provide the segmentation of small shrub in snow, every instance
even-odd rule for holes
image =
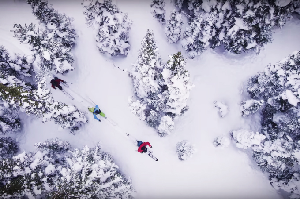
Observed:
[[[32,23],[27,26],[26,24],[23,26],[19,24],[14,24],[14,36],[19,39],[23,43],[27,43],[31,45],[32,49],[35,53],[35,59],[40,60],[39,67],[44,73],[53,70],[57,73],[66,73],[75,69],[72,65],[74,61],[73,55],[71,51],[75,46],[76,34],[74,29],[71,23],[72,20],[64,14],[60,14],[55,10],[49,6],[47,2],[40,0],[27,0],[28,4],[30,4],[32,8],[34,14],[40,22],[40,25],[38,29]]]
[[[156,19],[162,24],[165,24],[165,8],[164,10],[165,5],[165,1],[163,0],[152,0],[152,2],[150,6],[151,8],[151,12]]]
[[[37,143],[37,151],[29,153],[24,152],[12,158],[4,159],[0,163],[0,180],[2,187],[0,191],[1,196],[6,198],[13,197],[19,197],[38,198],[42,197],[49,198],[122,198],[130,199],[133,198],[134,191],[131,184],[120,172],[118,167],[114,162],[110,155],[101,151],[99,145],[94,148],[83,147],[83,149],[71,148],[68,142],[56,139],[48,140],[43,143]]]
[[[261,101],[250,99],[252,100],[242,101],[241,104],[241,108],[242,116],[247,116],[253,114],[259,110],[264,103],[264,101],[263,100],[259,100]]]
[[[228,138],[221,136],[219,137],[217,137],[214,141],[213,143],[215,147],[223,148],[228,147],[230,143]]]
[[[260,145],[260,143],[267,137],[257,132],[255,133],[242,129],[236,131],[232,131],[231,135],[232,139],[236,142],[236,147],[238,148],[247,149],[252,147],[256,145]]]
[[[160,136],[168,135],[174,127],[174,121],[177,117],[182,115],[188,109],[187,104],[187,100],[189,96],[189,92],[192,86],[189,82],[189,74],[185,67],[185,61],[180,52],[172,55],[166,65],[161,65],[161,60],[158,54],[158,50],[155,42],[153,33],[148,30],[146,36],[142,42],[142,48],[139,55],[137,63],[133,71],[129,74],[132,79],[135,91],[136,99],[131,98],[129,101],[131,110],[134,114],[138,115],[141,120],[145,120],[148,124],[150,126],[156,129]]]
[[[131,28],[132,21],[129,19],[127,14],[125,14],[118,9],[116,5],[113,4],[111,0],[106,0],[102,3],[97,0],[93,1],[85,1],[84,3],[86,19],[88,25],[93,25],[97,31],[96,37],[97,47],[101,53],[107,53],[112,56],[116,56],[120,55],[127,56],[129,49],[130,51],[129,36],[129,31]]]
[[[188,159],[188,158],[192,157],[192,155],[196,152],[196,148],[189,142],[185,140],[182,141],[177,143],[176,147],[176,151],[179,159],[183,161]]]
[[[216,107],[218,108],[220,117],[225,117],[228,113],[228,107],[225,103],[217,101],[214,101],[214,103],[215,107]]]
[[[0,162],[1,160],[1,159],[12,158],[12,156],[16,155],[19,150],[19,147],[16,141],[10,137],[0,137]]]

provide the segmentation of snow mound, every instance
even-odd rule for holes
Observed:
[[[224,102],[214,101],[214,103],[215,107],[216,107],[218,108],[220,117],[225,117],[228,113],[229,110],[228,107]]]

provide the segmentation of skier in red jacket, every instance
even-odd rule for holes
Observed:
[[[147,142],[137,141],[137,145],[139,148],[138,147],[138,152],[142,153],[146,153],[147,151],[147,147],[148,145],[151,149],[152,147],[149,142]]]
[[[149,142],[147,142],[137,141],[137,145],[139,148],[138,147],[138,152],[143,153],[147,153],[147,155],[148,155],[156,161],[158,161],[158,159],[152,154],[152,150],[149,149],[149,147],[152,148],[152,147]]]
[[[55,87],[57,87],[61,90],[63,90],[61,86],[60,87],[60,82],[64,82],[65,84],[65,81],[57,78],[58,77],[54,77],[54,79],[52,79],[50,83],[51,83],[53,88],[56,89]]]

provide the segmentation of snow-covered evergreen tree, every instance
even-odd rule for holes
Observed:
[[[151,12],[153,15],[161,24],[165,24],[166,20],[165,19],[165,8],[164,10],[165,5],[165,1],[163,0],[152,0],[152,3],[150,4],[151,10]]]
[[[159,79],[161,79],[159,72],[162,67],[161,59],[158,53],[158,49],[156,43],[154,39],[154,34],[148,29],[146,35],[142,41],[142,47],[139,53],[137,63],[134,67],[134,71],[129,75],[133,78],[133,83],[135,86],[135,94],[140,98],[154,98],[160,92]]]
[[[253,114],[259,110],[262,106],[264,103],[264,101],[263,100],[259,100],[261,101],[251,99],[251,100],[242,101],[241,104],[241,110],[242,116],[247,116]]]
[[[47,2],[43,0],[26,0],[31,6],[34,14],[40,22],[40,24],[37,29],[34,24],[25,25],[17,24],[14,25],[14,33],[15,37],[19,39],[23,43],[27,43],[31,45],[32,49],[35,53],[35,58],[40,60],[39,68],[44,72],[48,72],[53,70],[57,73],[61,73],[64,74],[75,69],[72,65],[74,61],[72,50],[75,46],[76,34],[74,29],[71,23],[72,19],[68,17],[64,14],[59,14],[56,10],[49,6]]]
[[[18,55],[13,55],[13,59],[2,45],[1,47],[0,45],[0,83],[7,86],[14,85],[21,86],[27,89],[32,89],[32,85],[31,87],[28,83],[33,81],[29,78],[32,77],[32,61],[30,58],[30,56],[26,57]]]
[[[99,145],[94,148],[85,147],[82,149],[72,148],[68,142],[57,139],[49,140],[43,143],[36,143],[37,151],[29,153],[24,152],[12,158],[6,159],[0,162],[0,180],[2,187],[0,191],[1,196],[6,197],[24,197],[35,198],[39,197],[46,198],[110,198],[133,198],[134,192],[131,184],[120,171],[110,155],[101,151]]]
[[[32,65],[31,60],[27,57],[16,55],[12,58],[2,45],[0,48],[0,87],[13,86],[22,86],[25,90],[29,90],[34,87],[28,82],[32,82],[31,73],[32,75]],[[0,132],[3,134],[20,131],[21,126],[19,115],[19,109],[13,106],[6,102],[0,101]]]
[[[128,17],[128,15],[120,11],[115,4],[112,3],[112,0],[106,0],[102,3],[101,1],[97,0],[93,1],[89,0],[84,2],[85,12],[87,24],[94,27],[97,31],[96,36],[97,47],[101,53],[107,53],[112,56],[119,56],[117,55],[127,56],[128,52],[130,49],[129,36],[129,32],[131,28],[132,21]]]
[[[104,152],[100,151],[100,146],[95,146],[97,147],[90,149],[87,146],[80,150],[78,148],[71,151],[71,156],[67,160],[66,170],[60,170],[63,175],[62,179],[56,183],[56,187],[60,188],[56,191],[70,197],[91,198],[133,198],[133,189],[130,182],[120,173],[119,168],[114,162],[111,156]]]
[[[191,58],[193,58],[208,47],[214,48],[220,45],[224,45],[225,49],[234,53],[240,53],[252,50],[258,52],[260,48],[272,40],[272,30],[276,27],[282,27],[296,9],[298,0],[291,1],[284,6],[273,1],[250,1],[246,0],[228,1],[224,0],[220,1],[210,0],[205,1],[191,0],[176,0],[174,2],[181,12],[185,12],[189,17],[189,26],[184,33],[182,44],[184,49],[185,49]]]
[[[183,38],[181,42],[182,46],[184,49],[188,54],[189,58],[193,58],[198,55],[199,55],[205,50],[209,47],[211,38],[212,38],[213,34],[214,36],[212,26],[214,22],[214,17],[202,15],[200,15],[192,20],[186,30],[183,34]]]
[[[31,59],[17,55],[15,59],[11,59],[7,51],[2,47],[0,47],[0,99],[4,101],[3,105],[0,106],[1,111],[0,118],[0,128],[2,133],[17,131],[20,129],[20,120],[18,116],[19,107],[28,114],[37,116],[38,117],[43,117],[43,121],[54,120],[54,122],[60,124],[62,128],[69,128],[73,134],[77,130],[78,130],[81,125],[87,122],[85,115],[74,106],[69,106],[63,103],[54,101],[52,98],[45,82],[45,74],[42,74],[41,77],[36,78],[38,81],[37,85],[32,85],[33,79],[31,74],[33,73],[32,68],[32,59]]]
[[[34,115],[38,117],[42,117],[44,122],[50,120],[54,120],[55,123],[60,124],[61,127],[70,129],[71,133],[79,129],[79,127],[83,124],[87,122],[85,115],[81,112],[74,106],[70,106],[63,103],[54,101],[50,95],[50,91],[46,88],[46,84],[44,80],[41,80],[38,84],[38,88],[35,90],[26,90],[20,86],[7,86],[0,84],[0,98],[13,106],[19,108],[23,111],[30,115]]]
[[[268,65],[264,71],[250,78],[247,89],[251,99],[247,101],[248,105],[246,109],[247,113],[255,112],[261,107],[260,115],[261,133],[257,134],[253,136],[253,133],[237,133],[233,136],[240,148],[251,148],[253,152],[253,157],[255,161],[262,170],[267,173],[271,184],[276,190],[284,190],[290,198],[299,198],[300,192],[298,185],[299,183],[299,174],[300,136],[299,132],[300,127],[299,112],[300,93],[299,92],[300,82],[299,78],[300,64],[300,52],[298,51],[274,65]],[[254,136],[257,136],[261,142],[253,145]]]
[[[182,141],[177,143],[176,147],[176,151],[179,159],[183,161],[188,159],[188,158],[192,157],[192,156],[196,151],[196,150],[195,146],[191,144],[191,143],[186,140],[184,140]]]
[[[220,117],[225,117],[228,113],[229,109],[228,111],[228,106],[223,102],[218,101],[214,101],[215,108],[216,107],[217,107],[219,111],[218,110]]]
[[[190,91],[193,86],[189,81],[190,77],[189,73],[186,69],[186,63],[184,58],[180,52],[179,52],[168,57],[170,58],[162,71],[162,75],[164,79],[164,88],[166,89],[168,96],[167,94],[166,108],[164,112],[169,116],[173,118],[177,116],[181,115],[188,109],[187,102],[189,97]]]
[[[187,104],[187,100],[189,96],[189,92],[192,87],[189,81],[189,74],[185,67],[185,62],[183,57],[180,52],[170,56],[170,59],[166,65],[162,65],[158,52],[153,33],[148,30],[146,36],[142,42],[142,48],[139,55],[137,63],[133,71],[129,74],[132,79],[135,92],[136,99],[132,98],[129,99],[130,107],[131,111],[135,114],[138,115],[141,120],[145,120],[149,125],[157,130],[160,136],[168,135],[174,127],[174,119],[184,113],[188,109]]]
[[[223,148],[228,147],[230,143],[228,138],[226,137],[220,136],[216,138],[213,142],[214,146],[216,147]]]
[[[134,69],[130,74],[132,79],[135,90],[135,94],[139,102],[135,102],[136,100],[132,99],[131,101],[132,107],[135,107],[135,110],[142,110],[145,116],[146,122],[151,126],[155,128],[159,125],[161,116],[161,111],[164,107],[162,92],[162,87],[160,84],[162,80],[162,76],[160,74],[162,67],[161,61],[155,41],[153,32],[147,29],[147,33],[145,37],[142,41],[142,48],[139,54],[137,64],[135,64]]]
[[[169,43],[175,43],[179,41],[181,37],[181,32],[183,23],[182,21],[182,17],[181,13],[175,10],[171,13],[169,21],[168,19],[167,22],[167,24],[165,28],[165,32],[168,39]]]
[[[1,160],[2,159],[11,158],[15,155],[16,155],[19,150],[19,147],[16,141],[10,137],[0,137],[0,162]]]

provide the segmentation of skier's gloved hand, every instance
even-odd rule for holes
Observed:
[[[152,148],[152,146],[149,147]]]
[[[98,121],[101,122],[100,118]]]

